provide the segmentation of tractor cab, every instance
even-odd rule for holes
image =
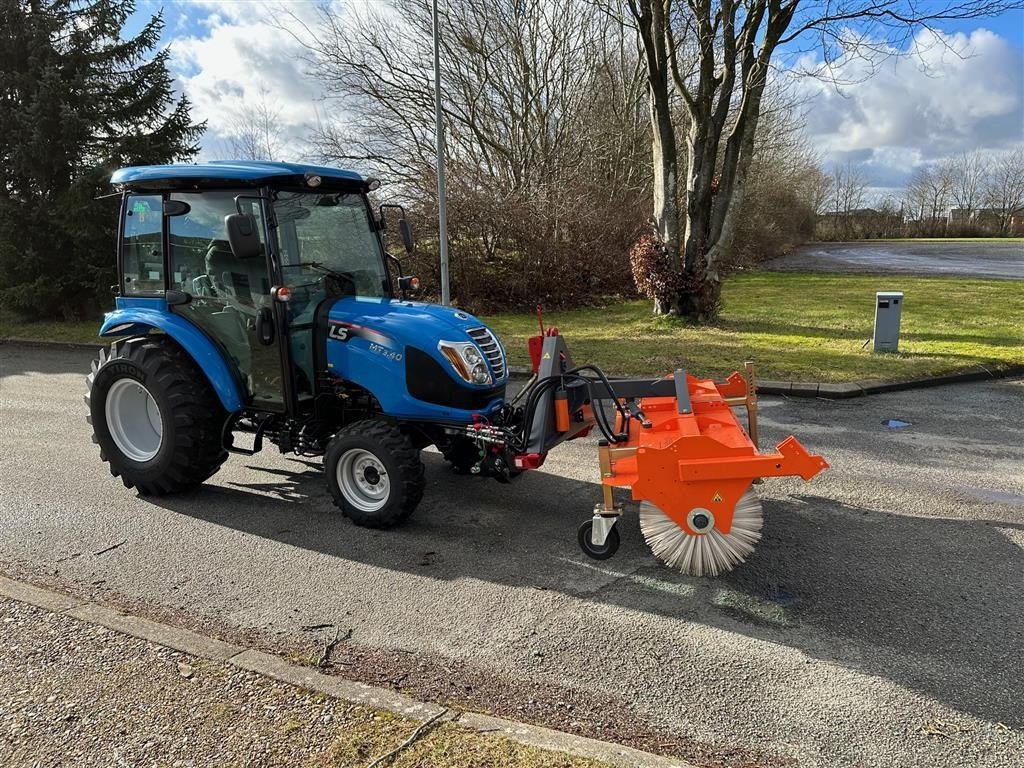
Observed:
[[[252,409],[299,417],[312,412],[317,391],[317,311],[327,302],[348,298],[364,306],[394,311],[391,301],[405,294],[398,284],[413,282],[400,276],[393,282],[381,237],[385,225],[384,208],[376,215],[366,195],[377,183],[349,172],[323,168],[263,163],[213,163],[203,166],[163,166],[123,169],[111,181],[123,191],[119,262],[118,308],[148,307],[174,314],[200,331],[225,358],[243,404]],[[403,216],[400,225],[408,246],[413,245]],[[320,313],[320,331],[328,332],[327,312]]]

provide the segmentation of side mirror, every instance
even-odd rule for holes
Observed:
[[[399,227],[404,246],[407,253],[411,255],[414,251],[415,247],[415,242],[411,226],[408,221],[404,217],[399,220]]]
[[[237,259],[251,259],[259,256],[261,247],[258,227],[255,217],[251,214],[236,213],[225,216],[224,221],[231,250]]]

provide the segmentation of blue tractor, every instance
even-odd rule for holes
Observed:
[[[169,494],[199,485],[215,473],[230,453],[254,453],[268,440],[284,452],[323,456],[334,502],[358,525],[390,527],[412,514],[425,489],[420,449],[435,444],[458,471],[509,477],[514,471],[501,456],[485,452],[465,433],[468,425],[496,420],[503,406],[508,373],[504,351],[495,334],[482,322],[460,309],[406,300],[419,281],[402,275],[400,261],[385,252],[382,240],[387,215],[394,212],[407,250],[413,250],[411,231],[400,207],[371,208],[367,195],[378,183],[354,173],[328,168],[268,162],[218,162],[206,164],[133,167],[117,171],[110,181],[122,195],[116,309],[106,316],[99,335],[117,340],[96,359],[88,379],[89,418],[103,457],[113,474],[143,494]]]
[[[421,449],[435,445],[456,471],[505,481],[541,465],[552,447],[597,429],[602,500],[579,528],[578,543],[595,560],[612,556],[618,547],[616,488],[629,489],[640,506],[640,527],[658,558],[686,572],[715,574],[740,563],[760,536],[761,508],[750,484],[755,476],[797,474],[809,479],[828,464],[789,438],[775,454],[758,454],[753,378],[734,374],[724,383],[698,379],[681,370],[663,378],[609,380],[595,365],[575,365],[558,330],[550,329],[529,340],[535,375],[513,398],[505,399],[508,370],[502,343],[483,322],[460,309],[408,300],[417,283],[382,246],[388,213],[394,215],[407,252],[413,251],[412,233],[400,206],[372,208],[367,195],[378,182],[348,171],[266,161],[123,168],[111,178],[121,197],[116,308],[106,316],[99,335],[113,340],[92,365],[86,399],[94,439],[112,474],[142,494],[167,494],[194,488],[215,474],[230,453],[254,454],[269,440],[283,453],[322,457],[333,502],[357,525],[385,529],[413,513],[425,490]],[[730,411],[746,406],[753,442]]]

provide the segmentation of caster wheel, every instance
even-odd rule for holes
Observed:
[[[604,545],[594,545],[591,538],[593,525],[592,519],[588,519],[578,528],[578,543],[583,552],[589,557],[596,560],[604,560],[613,556],[620,545],[620,538],[617,526],[613,526],[608,533]]]

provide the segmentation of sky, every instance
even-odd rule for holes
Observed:
[[[808,140],[827,167],[849,163],[859,168],[877,197],[899,190],[917,168],[969,150],[1000,152],[1024,141],[1024,11],[1011,11],[1001,17],[938,23],[938,37],[926,31],[906,42],[903,52],[911,55],[888,58],[875,68],[858,59],[839,60],[833,69],[842,86],[794,75],[794,88],[802,100]],[[306,149],[300,138],[329,111],[314,80],[307,76],[301,45],[265,17],[269,3],[256,0],[140,0],[129,33],[163,7],[166,23],[162,43],[170,47],[172,70],[179,88],[192,100],[194,117],[209,122],[201,157],[220,160],[231,156],[230,141],[241,106],[263,100],[278,113],[289,143],[281,159],[301,160]],[[820,53],[794,51],[782,59],[783,75],[811,70],[820,65]],[[307,0],[281,0],[272,7],[283,7],[304,22],[315,21],[316,4]]]

